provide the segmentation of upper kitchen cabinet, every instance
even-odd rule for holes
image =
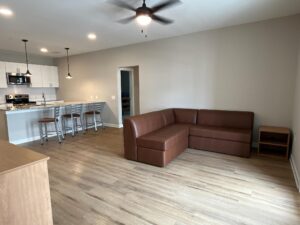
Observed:
[[[42,73],[43,79],[43,86],[45,87],[49,87],[58,88],[59,86],[58,71],[57,67],[53,66],[41,66]]]
[[[29,67],[29,69],[32,75],[31,78],[31,87],[38,88],[44,87],[43,81],[43,77],[41,67],[40,65],[34,65],[30,64]]]
[[[50,66],[51,68],[50,67],[51,73],[51,81],[53,85],[53,86],[58,88],[59,87],[59,83],[58,68],[55,66]]]
[[[6,68],[6,72],[11,73],[16,73],[14,74],[21,73],[26,73],[27,67],[26,68],[26,64],[21,63],[7,62],[6,62],[5,64]]]
[[[6,71],[5,66],[5,62],[0,62],[0,88],[5,88],[9,87],[7,86]]]

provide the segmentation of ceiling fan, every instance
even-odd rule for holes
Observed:
[[[143,26],[146,26],[150,24],[152,20],[153,20],[165,25],[172,23],[173,21],[169,19],[156,15],[156,13],[167,8],[175,5],[176,4],[181,3],[181,1],[179,0],[168,0],[158,4],[152,7],[147,7],[146,2],[146,0],[143,0],[143,3],[141,7],[136,8],[123,1],[119,0],[111,0],[110,3],[122,8],[136,12],[134,13],[136,14],[132,16],[121,20],[119,20],[119,22],[125,24],[131,22],[131,21],[136,19],[139,24]]]

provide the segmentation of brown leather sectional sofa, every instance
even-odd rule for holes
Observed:
[[[177,109],[165,109],[167,110],[158,111],[127,118],[124,122],[124,142],[125,156],[127,159],[162,167],[166,165],[187,148],[199,149],[234,155],[244,157],[249,157],[251,152],[252,134],[254,116],[254,112],[228,111],[215,110]]]

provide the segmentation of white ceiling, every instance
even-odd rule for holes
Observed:
[[[8,7],[13,10],[14,16],[10,18],[0,17],[0,49],[22,52],[23,48],[22,38],[29,39],[28,49],[30,53],[44,55],[38,50],[42,47],[48,48],[50,52],[46,55],[53,57],[59,57],[65,54],[64,47],[71,47],[70,53],[75,54],[109,48],[163,38],[210,29],[240,24],[257,21],[300,13],[300,0],[182,0],[182,4],[172,8],[162,11],[159,15],[176,20],[174,24],[167,26],[155,23],[153,23],[147,28],[148,38],[143,37],[140,32],[140,29],[135,22],[125,25],[120,24],[115,21],[126,17],[132,15],[130,11],[121,9],[115,6],[108,4],[106,0],[0,0],[0,6]],[[97,33],[98,39],[94,41],[87,40],[86,36],[90,32]],[[137,7],[141,4],[142,0],[126,0]],[[161,0],[146,0],[148,7],[161,1]]]

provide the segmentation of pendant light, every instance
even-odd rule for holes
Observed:
[[[27,70],[25,74],[25,76],[31,76],[32,75],[29,70],[28,65],[28,61],[27,48],[27,44],[28,40],[24,39],[22,41],[24,42],[25,48],[25,52],[26,60]]]
[[[69,58],[69,48],[65,48],[65,49],[67,53],[67,61],[68,69],[68,73],[66,77],[66,79],[72,79],[72,77],[70,73]]]

